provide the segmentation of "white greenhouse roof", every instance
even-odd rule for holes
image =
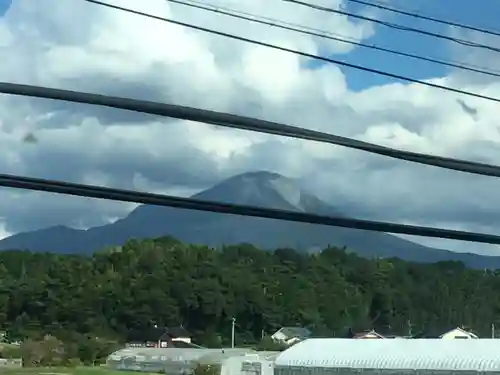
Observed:
[[[241,348],[225,348],[221,349],[195,348],[124,348],[113,353],[108,356],[108,360],[115,361],[132,360],[140,362],[176,362],[195,361],[207,355],[216,355],[231,356],[242,355],[249,353],[255,352],[254,350]]]
[[[444,370],[479,371],[500,371],[500,339],[449,340],[435,339],[404,339],[400,340],[388,339],[309,339],[295,345],[281,353],[275,361],[276,367],[287,367],[291,366],[306,367],[322,367],[368,369],[407,370]]]

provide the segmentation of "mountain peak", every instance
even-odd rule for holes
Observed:
[[[255,171],[241,174],[231,177],[225,180],[211,188],[196,195],[196,198],[234,203],[253,205],[264,207],[298,210],[303,211],[301,205],[302,197],[307,195],[294,180],[283,176],[277,173],[266,171]]]
[[[287,178],[277,173],[263,170],[259,170],[261,171],[253,171],[240,174],[234,176],[230,178],[229,179],[229,180],[234,179],[244,179],[246,178],[262,180],[271,180],[283,178],[285,179]]]
[[[172,236],[185,242],[219,246],[240,243],[250,243],[268,249],[287,247],[308,251],[329,246],[345,246],[361,255],[383,257],[396,257],[419,262],[434,262],[442,260],[459,260],[475,268],[500,268],[500,258],[487,257],[471,254],[458,254],[436,249],[432,249],[386,234],[349,229],[297,223],[254,217],[247,217],[156,206],[143,205],[138,207],[126,217],[111,224],[82,231],[61,226],[14,235],[0,241],[0,250],[15,249],[27,249],[33,251],[87,254],[111,246],[120,246],[130,239],[152,238],[162,236]],[[301,189],[297,181],[272,172],[264,171],[254,171],[233,176],[192,197],[197,199],[303,212],[331,216],[346,216],[327,203]]]

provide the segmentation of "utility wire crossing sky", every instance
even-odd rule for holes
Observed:
[[[0,83],[1,92],[13,94],[94,104],[116,108],[164,115],[181,119],[204,122],[209,124],[299,138],[334,144],[412,162],[481,175],[500,177],[500,167],[490,164],[404,151],[358,140],[310,130],[303,127],[294,127],[275,122],[264,121],[249,117],[231,115],[227,113],[204,111],[198,109],[130,99],[88,94],[76,91],[54,90],[42,86],[20,85]],[[338,37],[328,32],[278,20],[225,8],[208,6],[199,1],[167,0],[172,3],[272,27],[319,37],[378,51],[499,78],[500,73],[492,69],[475,65],[446,60],[435,59],[426,55],[410,53],[360,42],[348,37]],[[219,212],[256,216],[279,218],[286,220],[309,222],[370,230],[499,244],[499,236],[488,235],[475,232],[446,230],[433,227],[415,226],[383,222],[352,219],[343,222],[340,218],[311,216],[293,219],[290,212],[273,213],[254,207],[219,208]],[[96,0],[83,0],[89,3],[162,21],[227,38],[291,53],[307,58],[413,83],[420,85],[499,103],[500,98],[461,88],[437,84],[430,80],[422,80],[373,68],[280,46],[197,25],[190,22],[182,22]],[[64,182],[55,180],[25,180],[21,177],[13,175],[2,175],[2,183],[6,186],[96,197],[106,199],[105,193],[109,199],[114,199],[146,203],[146,201],[134,200],[134,191],[97,191],[98,187],[91,185],[68,185],[63,189]],[[335,9],[323,7],[298,0],[281,0],[281,2],[293,4],[299,8],[304,7],[313,8],[320,12],[330,12],[379,24],[400,31],[406,31],[448,41],[471,48],[499,52],[498,48],[485,44],[419,29]],[[184,208],[207,210],[209,202],[199,202],[183,199]],[[495,36],[492,31],[470,27],[466,25],[453,25]],[[156,204],[164,205],[175,204],[167,200],[174,197],[164,196]],[[443,24],[451,24],[447,21],[425,18]],[[361,5],[378,7],[376,3],[370,4],[358,1]],[[385,11],[401,12],[397,9],[379,8]],[[416,18],[423,16],[401,13]],[[280,217],[268,215],[285,215]]]
[[[426,86],[447,91],[493,101],[500,103],[500,98],[497,98],[441,85],[426,81],[415,79],[408,77],[363,66],[308,53],[263,42],[203,27],[192,24],[181,22],[123,7],[95,0],[82,0],[90,3],[146,17],[201,31],[229,38],[270,48],[303,56],[304,57],[351,68],[385,76]]]
[[[234,10],[226,7],[218,6],[206,5],[202,2],[190,0],[191,1],[173,0],[165,0],[173,3],[232,17],[269,26],[327,39],[374,50],[429,62],[441,65],[495,77],[500,77],[500,71],[496,71],[488,68],[475,65],[462,63],[454,61],[438,59],[382,47],[372,44],[368,44],[347,39],[346,37],[335,35],[326,31],[288,22],[267,17],[259,16],[249,13]]]

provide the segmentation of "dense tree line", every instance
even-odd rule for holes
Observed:
[[[91,362],[96,351],[87,346],[96,345],[105,347],[123,340],[128,330],[146,328],[154,325],[177,326],[181,324],[193,333],[197,342],[208,346],[227,345],[230,339],[231,318],[236,317],[236,335],[238,344],[254,345],[262,339],[262,333],[270,334],[282,326],[297,325],[308,327],[317,335],[343,336],[349,328],[356,330],[373,328],[404,335],[430,329],[443,331],[451,326],[467,325],[483,336],[490,335],[491,323],[500,327],[500,274],[496,272],[472,270],[457,262],[444,262],[433,264],[414,264],[395,259],[368,260],[340,249],[329,248],[319,253],[306,254],[287,249],[264,251],[249,245],[230,246],[215,250],[202,246],[186,245],[169,237],[151,240],[131,241],[123,246],[96,253],[91,257],[11,251],[0,252],[0,325],[10,339],[42,340],[49,334],[63,341],[74,343],[77,356]]]

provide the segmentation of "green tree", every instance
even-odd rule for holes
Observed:
[[[319,336],[345,336],[347,332],[368,329],[390,330],[394,334],[405,334],[432,330],[441,332],[453,326],[466,325],[484,336],[489,336],[492,324],[500,325],[500,271],[483,271],[468,269],[458,262],[441,262],[433,264],[418,264],[395,259],[365,259],[343,249],[329,247],[319,253],[307,254],[288,249],[264,251],[249,244],[227,246],[217,249],[186,244],[168,237],[129,242],[122,246],[110,248],[90,256],[39,254],[23,251],[0,251],[0,329],[6,332],[6,341],[24,340],[21,350],[26,363],[35,365],[62,360],[67,362],[74,358],[89,364],[99,363],[125,340],[129,330],[145,330],[156,324],[160,326],[183,326],[194,335],[195,343],[214,347],[227,346],[231,341],[231,318],[236,318],[235,332],[238,346],[270,347],[260,338],[269,336],[283,326],[305,326]],[[55,337],[63,343],[63,360],[58,350],[47,348],[56,341],[44,342],[45,335]]]

